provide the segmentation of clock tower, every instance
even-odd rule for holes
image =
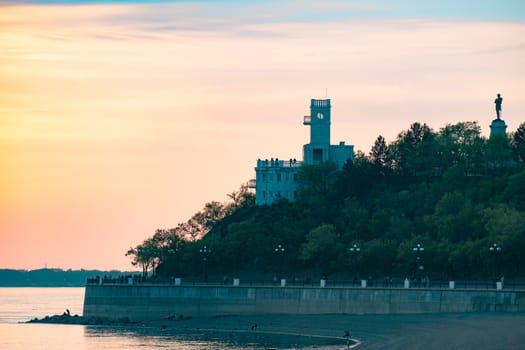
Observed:
[[[315,99],[311,99],[310,112],[310,116],[305,116],[303,124],[310,126],[310,143],[303,146],[303,156],[306,164],[317,164],[329,160],[330,142],[331,109],[330,99],[321,100]]]

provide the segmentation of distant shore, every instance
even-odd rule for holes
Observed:
[[[193,318],[189,319],[184,317],[146,322],[137,325],[141,327],[149,327],[164,332],[182,333],[197,330],[209,332],[243,332],[285,334],[341,339],[340,345],[344,344],[345,331],[349,331],[349,337],[359,342],[357,349],[387,349],[391,350],[424,349],[428,350],[457,349],[474,349],[478,350],[501,349],[522,349],[525,337],[525,314],[521,313],[515,314],[490,312],[484,313],[386,315],[271,315],[233,316]],[[46,323],[68,323],[68,320],[51,319]],[[133,326],[123,320],[119,322],[102,324],[119,324],[125,326]],[[87,324],[97,324],[92,320],[81,320]],[[75,316],[70,316],[71,320],[75,319]]]

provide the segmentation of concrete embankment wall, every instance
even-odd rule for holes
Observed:
[[[190,316],[236,315],[251,314],[374,314],[419,313],[469,312],[482,311],[525,312],[525,291],[483,290],[410,289],[337,288],[291,287],[195,286],[152,285],[87,285],[85,290],[84,309],[84,316],[117,319],[126,317],[133,321],[161,319],[169,317]]]

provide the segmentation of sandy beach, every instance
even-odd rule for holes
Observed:
[[[168,331],[202,330],[213,331],[276,333],[280,334],[284,333],[339,338],[343,339],[345,331],[350,331],[350,337],[361,343],[354,349],[387,349],[391,350],[402,349],[422,349],[431,350],[454,349],[477,350],[500,349],[525,349],[525,314],[481,313],[463,313],[456,314],[379,315],[273,315],[231,316],[204,318],[194,318],[186,320],[166,320],[151,322],[151,326],[160,327]]]

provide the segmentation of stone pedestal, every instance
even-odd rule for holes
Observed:
[[[506,130],[507,126],[505,122],[501,119],[494,119],[490,125],[490,137],[501,135],[505,136],[506,134]]]
[[[286,279],[281,279],[280,282],[281,287],[285,287],[286,285]]]
[[[362,288],[366,288],[367,286],[367,280],[363,280],[365,279],[361,280],[361,286]]]

